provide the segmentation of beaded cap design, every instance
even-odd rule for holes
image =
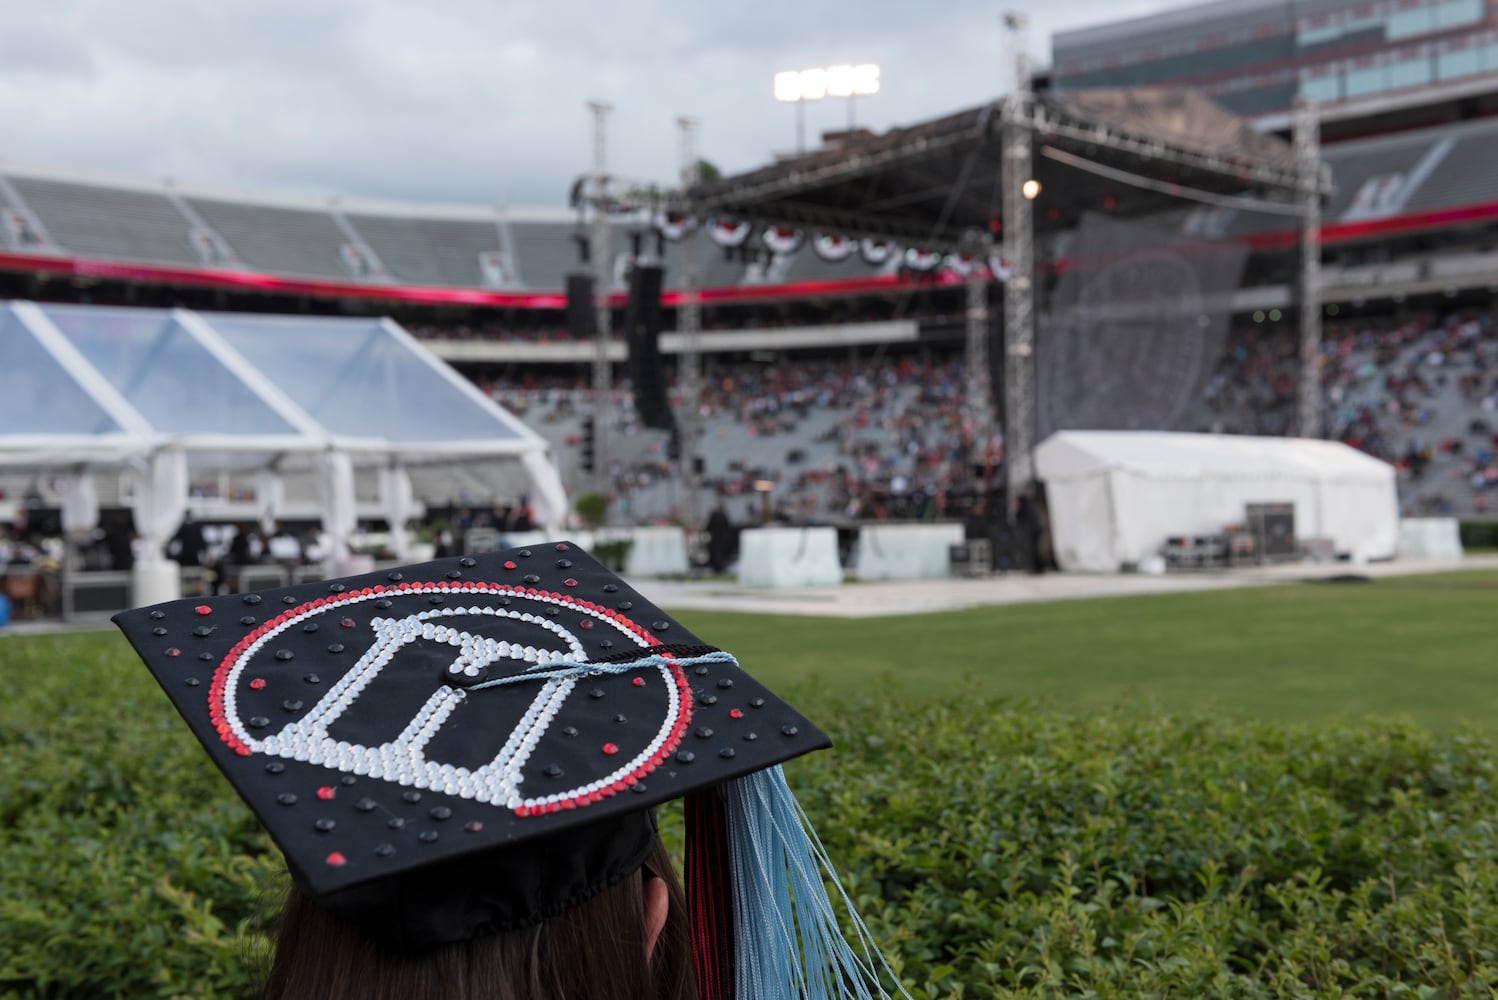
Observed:
[[[543,843],[548,835],[650,807],[830,745],[825,735],[723,655],[702,643],[575,545],[561,542],[256,593],[180,601],[116,615],[117,623],[206,749],[270,832],[300,883],[315,896],[501,848]]]

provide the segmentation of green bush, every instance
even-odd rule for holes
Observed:
[[[1480,521],[1468,520],[1459,522],[1460,539],[1464,549],[1498,549],[1498,520],[1492,521]]]
[[[1488,997],[1498,982],[1498,844],[1492,820],[1493,743],[1479,734],[1434,734],[1399,723],[1290,727],[1207,716],[1172,717],[1139,705],[1079,718],[971,697],[917,705],[903,692],[846,700],[803,689],[795,698],[815,720],[830,721],[839,748],[788,764],[789,775],[868,924],[916,997]],[[120,641],[111,636],[0,638],[0,997],[251,997],[284,877],[279,857]]]

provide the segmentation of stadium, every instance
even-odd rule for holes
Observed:
[[[1020,15],[1008,18],[1014,86],[990,102],[882,131],[851,128],[726,176],[698,155],[685,122],[681,177],[650,184],[579,163],[553,205],[493,205],[294,194],[0,160],[0,673],[19,694],[0,709],[0,940],[0,994],[248,997],[268,943],[264,888],[282,878],[275,846],[168,726],[169,709],[105,624],[112,613],[183,597],[212,601],[567,538],[626,575],[646,598],[830,718],[841,761],[798,762],[806,801],[898,983],[913,996],[1465,996],[1498,988],[1498,860],[1489,831],[1498,518],[1498,14],[1491,0],[1215,2],[1055,34],[1048,69],[1029,68]],[[178,785],[154,799],[141,790],[144,761],[160,761]],[[131,946],[154,968],[128,969]]]

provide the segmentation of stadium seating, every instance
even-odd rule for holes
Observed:
[[[148,262],[200,265],[203,260],[191,244],[191,223],[164,193],[17,176],[10,181],[56,243],[79,255]]]
[[[348,212],[345,217],[379,258],[389,272],[405,282],[424,285],[464,287],[482,287],[485,283],[480,264],[480,254],[501,251],[497,218],[482,220],[423,218]]]
[[[275,274],[313,276],[347,280],[353,276],[342,258],[342,248],[350,241],[327,211],[191,197],[187,199],[192,208],[224,239],[242,261],[251,268]]]

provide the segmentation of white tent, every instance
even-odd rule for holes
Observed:
[[[1158,553],[1168,537],[1220,533],[1226,525],[1244,523],[1247,503],[1293,502],[1297,537],[1330,539],[1335,552],[1360,560],[1393,558],[1399,540],[1399,514],[1393,466],[1342,444],[1323,440],[1129,431],[1061,431],[1038,446],[1035,454],[1037,477],[1045,483],[1056,560],[1064,571],[1112,572]]]
[[[382,508],[394,527],[409,518],[413,506],[410,473],[446,466],[461,468],[465,478],[531,497],[537,520],[551,533],[561,529],[568,503],[547,443],[388,319],[296,317],[0,302],[0,469],[54,469],[70,481],[71,522],[88,524],[90,512],[80,508],[96,494],[87,480],[97,470],[123,474],[137,530],[147,545],[143,576],[166,580],[160,551],[182,523],[192,476],[217,471],[254,477],[261,516],[275,518],[284,477],[313,479],[334,559],[344,555],[355,526],[355,470],[368,468],[377,474]]]

